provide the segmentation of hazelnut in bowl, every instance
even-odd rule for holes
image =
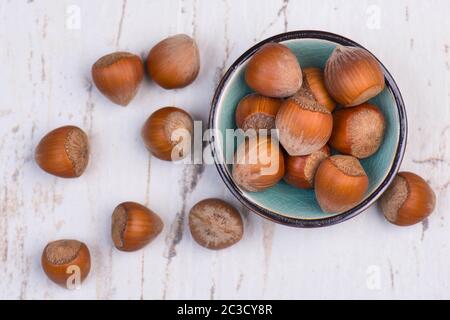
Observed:
[[[342,222],[361,213],[374,203],[390,185],[399,169],[406,146],[407,122],[404,104],[399,90],[392,76],[375,56],[356,42],[338,35],[321,31],[294,31],[274,36],[255,45],[238,58],[228,70],[217,87],[212,103],[209,121],[211,148],[215,164],[222,179],[234,196],[249,210],[275,222],[296,227],[322,227]]]

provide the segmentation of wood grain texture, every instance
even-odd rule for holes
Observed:
[[[101,0],[12,0],[0,2],[0,58],[3,64],[0,80],[0,253],[0,298],[5,299],[87,299],[267,298],[450,298],[450,221],[447,215],[450,208],[450,38],[449,2],[445,0],[428,1],[410,0],[386,1],[299,1],[181,0],[177,1]],[[226,189],[213,166],[175,166],[149,157],[139,137],[140,128],[150,113],[163,106],[176,105],[190,111],[195,119],[206,121],[214,89],[225,70],[239,55],[256,42],[283,31],[298,29],[321,29],[344,35],[364,45],[377,55],[392,73],[402,91],[409,118],[409,141],[402,169],[416,172],[429,181],[437,196],[437,209],[426,222],[409,228],[399,228],[386,223],[375,206],[350,221],[325,229],[301,230],[276,225],[244,210]],[[133,102],[125,109],[111,104],[91,85],[90,68],[98,57],[116,50],[126,50],[145,56],[150,48],[162,38],[180,32],[191,34],[198,42],[203,62],[199,78],[185,90],[166,91],[147,80]],[[195,202],[208,197],[221,197],[234,203],[245,215],[245,236],[241,242],[228,250],[212,252],[197,246],[188,232],[186,215]],[[76,125],[86,130],[91,140],[91,161],[84,175],[76,180],[59,179],[43,173],[33,161],[33,151],[40,138],[51,129],[68,124]],[[122,201],[141,201],[160,214],[166,226],[161,236],[142,251],[127,254],[115,250],[110,239],[110,216],[115,206]],[[91,274],[80,290],[67,292],[48,281],[40,267],[40,255],[46,243],[59,238],[77,238],[90,246],[93,262]]]

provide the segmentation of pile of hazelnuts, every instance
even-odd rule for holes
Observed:
[[[126,52],[116,52],[100,58],[92,67],[92,77],[95,85],[101,93],[114,103],[126,107],[136,95],[146,72],[154,82],[165,89],[174,89],[186,87],[196,79],[200,68],[200,57],[198,48],[194,40],[186,35],[180,34],[164,39],[152,48],[144,64],[139,56]],[[85,132],[78,127],[69,125],[55,129],[42,138],[35,150],[35,161],[46,172],[61,178],[76,178],[83,174],[89,162],[89,139]],[[143,126],[141,133],[145,145],[152,155],[162,160],[169,161],[181,160],[189,155],[192,141],[193,119],[185,110],[170,105],[152,113]],[[193,239],[203,247],[215,250],[226,248],[238,242],[243,237],[243,221],[239,212],[227,202],[219,199],[205,199],[193,206],[189,214],[189,226]],[[162,219],[154,212],[143,205],[133,202],[125,202],[118,205],[113,211],[111,221],[111,234],[112,242],[117,249],[123,251],[136,251],[147,245],[160,234],[164,227]],[[51,242],[44,248],[41,260],[44,271],[51,280],[66,288],[75,288],[77,280],[82,281],[87,277],[91,265],[89,249],[82,241],[64,239]],[[78,278],[72,276],[78,271]]]
[[[245,72],[245,81],[254,92],[244,97],[237,105],[235,116],[237,128],[252,132],[237,149],[232,175],[237,185],[249,192],[258,192],[274,186],[282,179],[294,187],[305,189],[314,188],[316,199],[323,212],[332,214],[344,212],[354,207],[364,199],[368,191],[369,179],[360,161],[375,154],[382,143],[386,126],[383,114],[377,105],[367,102],[385,89],[385,79],[380,63],[366,50],[356,47],[337,46],[327,61],[324,70],[314,67],[302,69],[295,54],[285,45],[277,43],[266,43],[249,59]],[[433,211],[435,204],[435,194],[424,179],[410,172],[399,172],[381,199],[381,208],[387,220],[397,225],[411,225],[423,220]],[[276,128],[276,137],[257,132],[269,132]],[[276,170],[262,170],[266,168],[276,168]]]

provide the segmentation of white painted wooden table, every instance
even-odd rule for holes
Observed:
[[[182,0],[178,1],[112,0],[0,0],[0,7],[0,246],[0,299],[81,299],[264,298],[450,298],[450,110],[450,3],[446,1],[375,1],[302,1]],[[409,118],[409,142],[402,169],[416,171],[430,182],[438,198],[436,211],[427,222],[408,228],[394,227],[385,221],[376,207],[347,222],[329,228],[306,230],[276,225],[245,211],[227,191],[214,167],[175,166],[150,157],[140,139],[139,130],[148,115],[161,106],[177,105],[190,111],[195,118],[206,122],[214,89],[226,68],[244,51],[256,42],[283,31],[298,29],[321,29],[344,35],[364,45],[377,55],[393,74],[403,94]],[[120,49],[145,55],[156,42],[167,36],[182,32],[193,35],[198,42],[202,58],[201,74],[194,84],[184,90],[166,91],[147,81],[129,107],[121,108],[108,102],[90,83],[90,66],[101,55]],[[235,203],[245,214],[245,237],[238,245],[220,252],[207,251],[193,242],[186,224],[186,214],[192,205],[205,197],[222,197]],[[42,172],[33,161],[34,148],[41,137],[51,129],[67,124],[77,125],[85,129],[91,138],[92,156],[88,169],[81,178],[74,180],[59,179]],[[144,203],[162,216],[166,228],[156,241],[141,251],[129,254],[114,250],[110,238],[110,216],[115,205],[128,200]],[[79,291],[62,290],[47,279],[40,267],[40,255],[46,242],[61,238],[74,238],[86,242],[92,251],[92,273]]]

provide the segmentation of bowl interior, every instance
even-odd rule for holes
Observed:
[[[326,214],[320,208],[316,200],[313,190],[304,190],[295,188],[282,181],[273,187],[261,192],[251,193],[240,189],[239,193],[249,201],[259,207],[282,216],[298,219],[311,220],[329,218],[338,214]],[[363,159],[361,162],[369,178],[369,189],[366,198],[376,190],[383,182],[387,176],[393,164],[400,137],[400,125],[399,114],[396,102],[390,88],[387,85],[383,92],[369,101],[378,106],[383,113],[386,121],[386,130],[383,142],[376,154],[367,159]],[[216,157],[230,163],[236,148],[225,149],[227,136],[226,129],[236,128],[235,119],[235,110],[239,101],[246,95],[252,92],[245,82],[244,75],[248,59],[234,69],[224,86],[217,103],[214,121],[214,127],[219,130],[223,138],[216,143]],[[318,39],[293,39],[281,42],[289,47],[297,57],[302,68],[311,67],[319,67],[323,69],[327,60],[336,46],[334,42]],[[231,165],[227,165],[225,174],[231,176]],[[240,188],[234,184],[234,188]]]

